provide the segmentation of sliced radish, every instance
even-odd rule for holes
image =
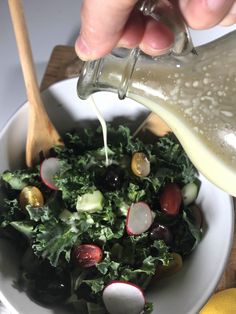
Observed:
[[[139,314],[143,311],[145,304],[145,299],[142,290],[137,286],[129,282],[121,281],[113,281],[104,288],[103,295],[103,301],[107,310],[111,314]]]
[[[148,230],[152,224],[153,222],[153,217],[152,212],[148,205],[146,203],[142,202],[137,202],[137,203],[130,205],[132,206],[128,209],[128,213],[126,221],[126,230],[129,235],[139,235]]]
[[[41,164],[40,170],[40,174],[41,178],[45,185],[54,190],[58,190],[58,189],[55,184],[54,179],[54,177],[56,174],[60,169],[60,161],[59,159],[55,157],[50,157],[52,158],[45,159]]]

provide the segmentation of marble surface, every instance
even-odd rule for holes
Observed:
[[[80,9],[82,0],[71,0],[67,1],[63,0],[39,0],[24,0],[24,4],[25,14],[28,26],[29,32],[37,74],[38,80],[41,81],[44,72],[51,52],[54,46],[60,44],[69,45],[73,45],[76,38],[79,32],[80,24]],[[0,0],[0,27],[1,31],[0,38],[0,66],[1,70],[0,75],[0,131],[12,115],[22,104],[26,100],[26,95],[21,71],[13,32],[7,4],[7,1]],[[228,28],[217,27],[206,31],[191,31],[195,45],[199,45],[214,39],[236,28],[236,25]],[[0,313],[3,314],[9,313],[0,304]]]

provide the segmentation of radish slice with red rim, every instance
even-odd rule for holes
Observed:
[[[103,301],[107,310],[111,314],[139,314],[143,311],[145,304],[145,299],[142,290],[137,286],[129,282],[123,281],[113,281],[104,288],[103,295]]]
[[[126,230],[129,235],[139,235],[148,230],[152,224],[153,222],[153,217],[152,212],[150,208],[146,203],[142,202],[138,202],[136,203],[131,205],[131,207],[129,208],[127,217],[126,222]]]
[[[54,177],[56,174],[60,169],[60,161],[59,159],[55,157],[50,157],[52,158],[45,159],[41,164],[40,171],[40,175],[43,182],[46,185],[51,189],[55,190],[59,190],[58,189],[56,186],[54,181]]]

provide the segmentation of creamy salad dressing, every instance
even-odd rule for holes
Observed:
[[[88,97],[88,101],[92,108],[94,109],[98,119],[100,123],[102,128],[103,138],[104,145],[105,161],[105,165],[108,166],[109,164],[108,152],[107,137],[107,127],[106,122],[102,114],[97,105],[93,96],[94,95],[92,95]]]
[[[188,124],[184,121],[176,114],[168,110],[168,108],[162,107],[157,106],[156,101],[152,101],[140,96],[129,94],[128,96],[142,104],[143,104],[153,112],[157,114],[161,117],[166,120],[177,137],[177,138],[181,139],[181,144],[193,163],[198,169],[202,173],[210,180],[223,189],[232,195],[236,195],[235,188],[235,182],[236,176],[235,169],[230,163],[225,161],[223,156],[221,156],[215,153],[205,145],[201,137],[197,136],[195,130],[190,128]],[[204,162],[199,163],[199,159],[204,160]],[[224,185],[222,188],[222,179],[224,181]]]

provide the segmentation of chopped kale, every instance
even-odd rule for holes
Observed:
[[[197,171],[191,163],[175,136],[171,134],[159,139],[154,143],[145,143],[137,138],[132,138],[129,128],[122,126],[115,128],[109,126],[108,131],[109,155],[111,161],[122,174],[114,179],[120,180],[119,184],[106,186],[107,182],[104,178],[104,154],[101,128],[93,129],[85,129],[78,133],[69,133],[65,135],[65,147],[55,147],[55,152],[60,161],[60,169],[53,180],[59,191],[53,192],[41,181],[39,166],[31,169],[4,172],[1,176],[1,181],[7,191],[5,200],[0,213],[0,227],[4,229],[10,226],[27,237],[28,244],[36,259],[40,260],[40,265],[47,263],[50,272],[55,268],[71,274],[71,286],[72,290],[69,302],[95,302],[102,307],[102,292],[105,286],[113,280],[121,280],[133,282],[145,290],[159,265],[168,266],[173,251],[185,256],[197,245],[201,238],[201,233],[195,226],[188,214],[188,209],[183,207],[179,216],[171,219],[161,212],[159,206],[159,194],[165,184],[169,182],[175,182],[181,187],[188,183],[196,180]],[[151,240],[148,231],[138,236],[130,236],[126,233],[125,224],[128,209],[132,204],[139,201],[144,201],[149,204],[155,216],[154,221],[168,225],[174,236],[174,242],[170,247],[162,240]],[[73,247],[84,243],[90,243],[98,245],[103,251],[103,260],[90,270],[76,267],[72,257]],[[44,205],[40,207],[34,207],[29,204],[25,209],[20,208],[19,193],[24,187],[30,185],[37,186],[43,193],[45,201]],[[98,189],[103,194],[102,210],[90,212],[76,208],[79,196],[94,192]],[[144,152],[150,161],[151,171],[150,176],[142,178],[135,176],[130,169],[131,156],[136,152]],[[24,270],[24,281],[35,288],[36,282],[41,278]],[[145,314],[152,313],[152,305],[147,303],[144,310]]]

